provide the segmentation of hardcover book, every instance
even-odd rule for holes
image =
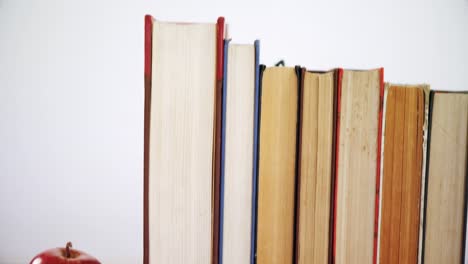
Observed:
[[[464,262],[466,222],[468,159],[468,92],[447,92],[431,91],[430,98],[429,131],[429,137],[425,204],[424,235],[422,258],[422,262],[427,264],[438,263],[460,263]]]
[[[256,200],[258,141],[259,85],[258,73],[259,41],[249,45],[232,44],[230,40],[226,40],[224,55],[223,116],[221,159],[221,191],[219,263],[229,264],[246,263],[254,263]]]
[[[383,93],[383,69],[357,71],[353,70],[339,70],[338,85],[338,115],[336,127],[336,158],[334,212],[334,242],[333,261],[338,264],[345,263],[372,263],[376,261],[378,209],[379,203],[380,153],[381,125]]]
[[[334,163],[335,157],[334,145],[335,141],[334,127],[336,122],[336,100],[338,71],[320,72],[310,72],[303,70],[301,86],[301,100],[299,158],[298,181],[297,244],[297,263],[328,263],[331,256],[331,221],[332,211]]]
[[[256,264],[292,263],[294,258],[296,181],[297,168],[298,116],[300,69],[296,73],[296,68],[282,67],[271,67],[264,69],[262,66],[261,89],[261,107],[259,153],[259,166],[257,242]]]
[[[392,84],[387,83],[385,87],[383,153],[383,162],[380,225],[379,234],[379,263],[418,263],[418,254],[420,231],[420,220],[421,192],[423,184],[424,152],[424,132],[427,122],[425,116],[429,87],[425,85],[417,85],[413,86]]]
[[[217,23],[174,23],[157,21],[150,16],[145,16],[145,107],[144,138],[144,263],[217,263],[218,259],[220,147],[221,131],[221,115],[223,44],[224,18],[219,18]]]

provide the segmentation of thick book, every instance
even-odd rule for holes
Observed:
[[[422,258],[422,263],[460,263],[464,261],[465,248],[467,192],[468,162],[468,92],[451,92],[431,91],[430,98],[429,125],[429,138],[425,203],[424,236]]]
[[[300,123],[298,184],[297,219],[297,263],[303,264],[310,263],[329,263],[331,255],[332,228],[333,180],[335,165],[335,155],[334,147],[335,139],[336,107],[338,71],[320,72],[311,72],[303,70],[301,85],[301,106]]]
[[[287,67],[271,67],[264,69],[262,66],[261,83],[260,120],[258,190],[257,246],[256,263],[261,264],[290,263],[294,260],[295,228],[295,211],[297,164],[298,124],[299,102],[300,95],[299,82],[300,69]]]
[[[421,196],[423,184],[424,152],[424,137],[427,120],[425,115],[428,103],[428,97],[429,85],[402,85],[386,83],[385,88],[383,134],[383,168],[381,180],[381,206],[379,236],[379,263],[418,263],[418,255],[420,232],[420,219]]]
[[[257,41],[253,44],[232,44],[230,40],[226,40],[224,50],[223,116],[222,121],[221,170],[220,217],[219,262],[224,264],[253,263],[254,257],[256,196],[258,143],[259,71],[259,42]]]
[[[174,23],[157,21],[148,15],[145,19],[145,110],[144,133],[144,263],[217,263],[218,259],[220,147],[221,135],[222,75],[224,18],[219,18],[217,23]]]
[[[345,263],[376,263],[378,209],[379,205],[380,153],[382,106],[384,86],[383,81],[383,68],[372,70],[339,70],[338,83],[338,113],[336,128],[336,163],[335,176],[334,205],[333,261],[338,264]]]

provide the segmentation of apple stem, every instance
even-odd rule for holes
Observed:
[[[71,257],[70,248],[72,248],[72,244],[71,242],[67,242],[65,250],[66,256],[66,258],[70,258]]]

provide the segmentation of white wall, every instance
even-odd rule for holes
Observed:
[[[414,1],[327,1],[227,1],[205,0],[184,2],[179,0],[97,1],[42,1],[0,0],[0,263],[26,263],[34,254],[51,247],[62,246],[70,239],[76,247],[88,251],[106,263],[142,263],[143,71],[143,42],[144,14],[149,13],[162,20],[193,21],[215,21],[218,15],[224,15],[230,25],[230,34],[236,42],[251,42],[256,38],[261,39],[261,61],[269,65],[282,58],[290,65],[299,64],[315,69],[327,69],[332,67],[365,68],[384,66],[386,81],[410,83],[426,82],[436,89],[468,89],[468,0]]]

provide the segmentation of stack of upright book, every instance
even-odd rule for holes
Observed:
[[[220,17],[216,23],[174,23],[157,21],[148,15],[145,20],[144,197],[144,263],[270,264],[281,263],[357,263],[460,263],[465,257],[468,157],[468,92],[431,91],[428,85],[402,85],[385,82],[383,68],[367,70],[348,70],[339,68],[327,71],[310,71],[303,67],[268,67],[259,64],[260,41],[249,44],[236,44],[225,38],[225,19]]]

